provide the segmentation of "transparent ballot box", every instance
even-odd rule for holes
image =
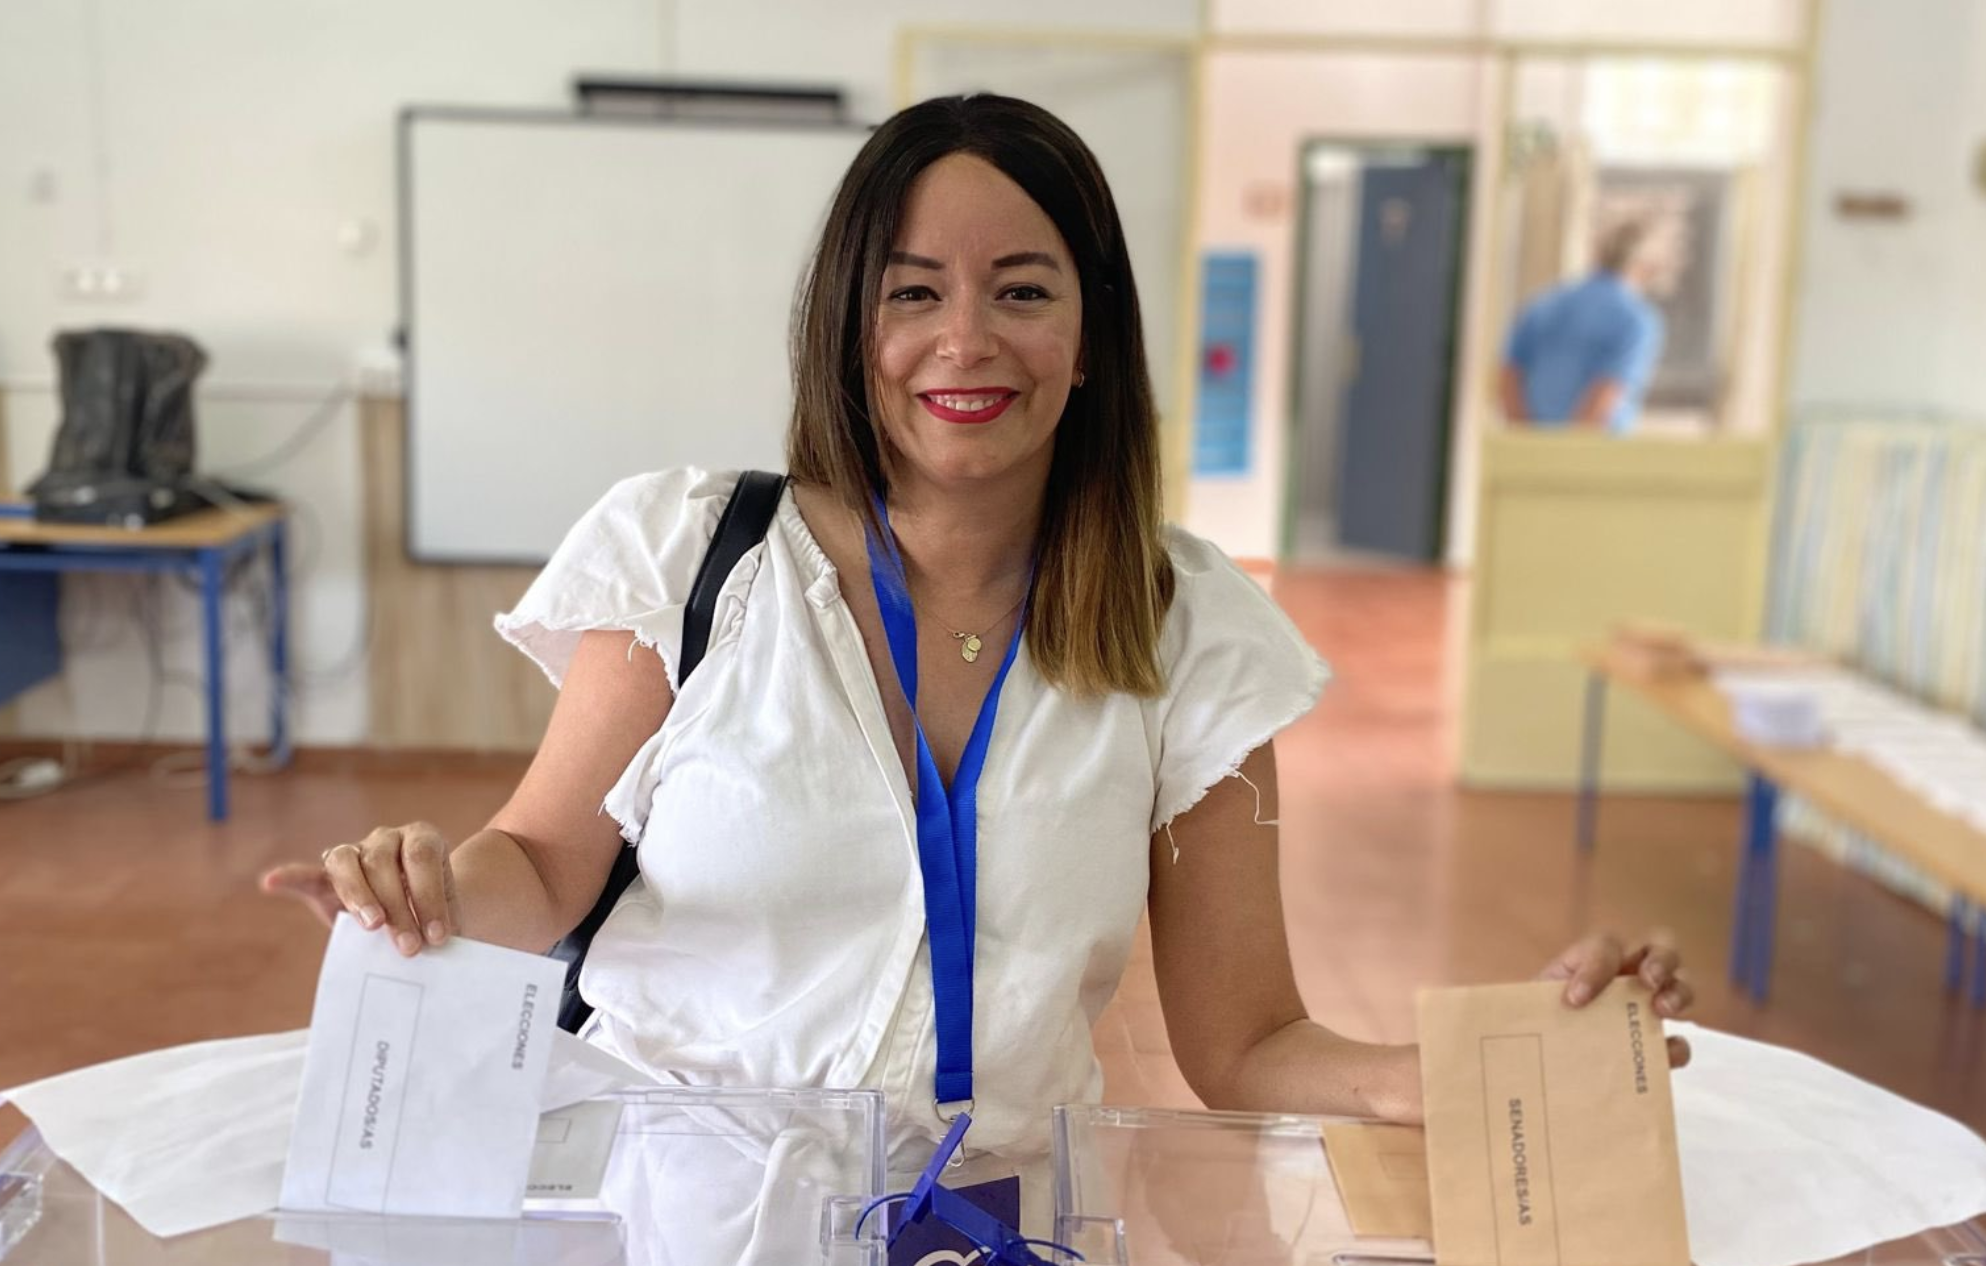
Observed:
[[[1353,1232],[1322,1144],[1328,1118],[1074,1106],[1055,1109],[1056,1242],[1082,1253],[1085,1266],[1388,1266],[1433,1262],[1432,1246],[1421,1240],[1359,1238]],[[1976,1222],[1940,1229],[1843,1257],[1838,1266],[1986,1266],[1986,1224]]]
[[[884,1266],[884,1219],[871,1217],[857,1237],[858,1215],[884,1188],[883,1101],[879,1092],[666,1088],[609,1095],[545,1117],[523,1218],[502,1221],[275,1212],[164,1240],[154,1237],[51,1152],[32,1128],[0,1151],[0,1262],[8,1266],[259,1266],[333,1262],[343,1266],[694,1266],[720,1262],[772,1266]],[[554,1171],[545,1159],[560,1148],[572,1148]]]

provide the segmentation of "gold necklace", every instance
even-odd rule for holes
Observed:
[[[960,641],[960,657],[967,663],[975,663],[985,645],[981,634],[952,629],[949,624],[941,621],[941,623],[955,640]],[[989,632],[1007,619],[1026,601],[1027,594],[1023,593],[1022,597],[1011,607],[991,624],[984,628]]]

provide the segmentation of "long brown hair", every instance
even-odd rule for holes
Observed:
[[[1042,108],[1010,97],[978,95],[932,99],[895,114],[870,137],[846,173],[833,199],[822,237],[796,299],[790,339],[795,405],[788,436],[788,466],[794,478],[828,486],[877,530],[872,501],[887,491],[892,452],[874,417],[870,369],[883,276],[912,184],[931,163],[957,152],[982,158],[1014,181],[1051,219],[1074,258],[1082,292],[1084,385],[1072,391],[1057,430],[1039,537],[1036,577],[1025,633],[1029,654],[1047,682],[1083,696],[1116,692],[1155,697],[1165,686],[1157,645],[1175,584],[1163,537],[1160,446],[1135,285],[1115,202],[1093,153],[1066,125]]]

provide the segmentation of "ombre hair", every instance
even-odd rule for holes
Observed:
[[[1155,697],[1165,686],[1157,647],[1175,582],[1164,543],[1158,426],[1128,250],[1113,199],[1095,156],[1073,131],[1041,107],[999,95],[931,99],[894,115],[870,136],[840,183],[795,305],[790,338],[795,406],[788,434],[787,461],[793,478],[827,487],[876,529],[874,499],[886,493],[895,454],[875,416],[872,366],[883,277],[914,181],[933,163],[954,153],[980,157],[1014,181],[1052,221],[1074,259],[1082,296],[1083,386],[1072,390],[1056,430],[1025,637],[1035,667],[1050,684],[1085,697],[1117,692]]]

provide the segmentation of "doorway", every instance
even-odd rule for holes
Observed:
[[[1443,557],[1459,314],[1472,153],[1465,147],[1316,141],[1301,153],[1295,380],[1289,489],[1285,501],[1283,553],[1292,562],[1313,562],[1360,558],[1432,565]]]

